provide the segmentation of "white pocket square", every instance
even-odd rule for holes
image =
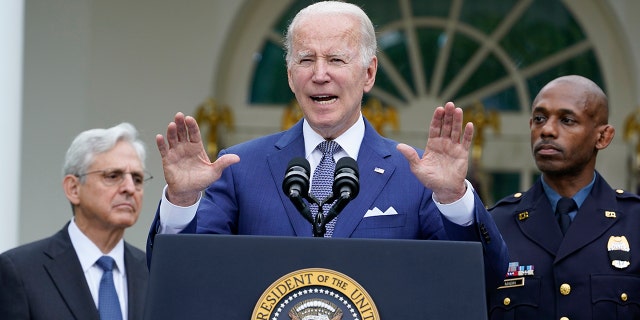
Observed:
[[[389,207],[386,211],[382,212],[381,210],[376,207],[373,209],[368,210],[364,216],[365,218],[368,217],[381,216],[396,215],[398,214],[396,210],[392,207]]]

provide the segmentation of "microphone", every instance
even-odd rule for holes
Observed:
[[[352,157],[344,157],[339,159],[336,165],[336,169],[334,175],[333,193],[329,203],[335,199],[337,200],[330,209],[326,217],[327,222],[335,218],[351,200],[357,196],[359,192],[359,172],[357,163]]]
[[[297,157],[290,160],[285,175],[282,186],[284,192],[289,198],[296,208],[306,220],[313,224],[314,222],[313,217],[308,205],[303,199],[309,199],[309,180],[310,164],[305,158]]]
[[[359,174],[357,162],[352,157],[343,157],[338,160],[334,175],[333,193],[336,197],[338,196],[345,199],[353,199],[359,194]]]
[[[298,197],[307,198],[309,187],[309,181],[310,163],[304,158],[298,157],[290,160],[282,185],[284,193],[290,198]]]
[[[340,158],[336,164],[332,189],[332,193],[327,199],[319,200],[309,193],[310,181],[309,183],[310,163],[304,158],[298,157],[291,160],[288,165],[283,181],[282,188],[284,192],[304,218],[312,224],[314,236],[319,237],[324,236],[326,223],[335,218],[353,198],[357,196],[359,192],[359,174],[357,162],[353,158],[347,157]],[[315,218],[313,216],[305,199],[310,203],[312,202],[318,205],[319,211]],[[326,216],[322,212],[322,206],[326,203],[331,203],[335,201]]]

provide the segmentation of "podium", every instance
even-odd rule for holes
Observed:
[[[150,273],[147,299],[145,309],[145,319],[236,319],[277,320],[304,319],[303,313],[315,308],[318,313],[322,306],[333,310],[330,316],[317,314],[308,319],[402,320],[407,319],[487,320],[482,248],[481,243],[451,241],[315,238],[260,236],[179,234],[175,235],[156,235]]]

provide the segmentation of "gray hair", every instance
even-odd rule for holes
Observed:
[[[325,1],[318,2],[308,6],[297,13],[288,27],[285,38],[286,60],[288,68],[292,63],[292,50],[293,34],[300,21],[309,16],[316,14],[335,14],[350,15],[355,17],[360,21],[361,45],[360,50],[363,66],[366,68],[376,54],[377,50],[377,42],[374,28],[372,22],[364,11],[358,6],[353,4],[337,1]]]
[[[70,175],[80,175],[85,173],[92,164],[96,155],[113,149],[118,142],[123,141],[130,143],[135,150],[144,168],[144,164],[146,156],[146,151],[143,141],[138,138],[138,132],[134,126],[129,123],[124,122],[107,129],[100,128],[87,130],[76,136],[66,153],[63,169],[63,176]],[[79,180],[83,183],[85,178],[83,175]]]

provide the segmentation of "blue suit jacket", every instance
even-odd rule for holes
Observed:
[[[443,218],[432,199],[432,192],[421,184],[409,169],[408,161],[396,149],[397,142],[381,137],[365,118],[365,135],[360,148],[357,161],[360,179],[360,193],[340,212],[332,237],[407,239],[437,239],[481,241],[485,249],[485,269],[488,283],[497,283],[505,274],[508,261],[506,247],[492,219],[477,194],[475,200],[475,213],[476,223],[468,227],[461,227]],[[230,153],[237,154],[241,161],[225,170],[221,178],[207,189],[201,201],[195,218],[183,232],[255,235],[300,236],[313,237],[312,226],[297,210],[282,189],[282,184],[288,163],[292,158],[305,156],[301,121],[289,130],[252,140],[224,150],[220,154]],[[379,208],[383,212],[392,207],[398,215],[363,217],[369,209]],[[150,260],[153,238],[159,224],[157,213],[151,229],[147,249],[147,253]]]
[[[640,219],[640,197],[634,194],[612,189],[597,172],[597,177],[591,192],[581,206],[567,233],[563,236],[540,181],[525,193],[507,197],[499,202],[490,210],[509,248],[511,261],[524,265],[534,265],[534,275],[525,276],[524,285],[497,289],[490,296],[490,319],[559,319],[564,316],[573,319],[640,319]],[[630,257],[630,265],[623,268],[612,266],[609,243],[611,238],[623,236],[627,239]]]
[[[60,319],[99,320],[99,315],[84,275],[80,262],[71,242],[67,229],[68,225],[51,237],[12,249],[0,255],[0,319]],[[124,258],[127,277],[128,305],[128,319],[142,319],[145,304],[148,275],[144,252],[125,242]]]

